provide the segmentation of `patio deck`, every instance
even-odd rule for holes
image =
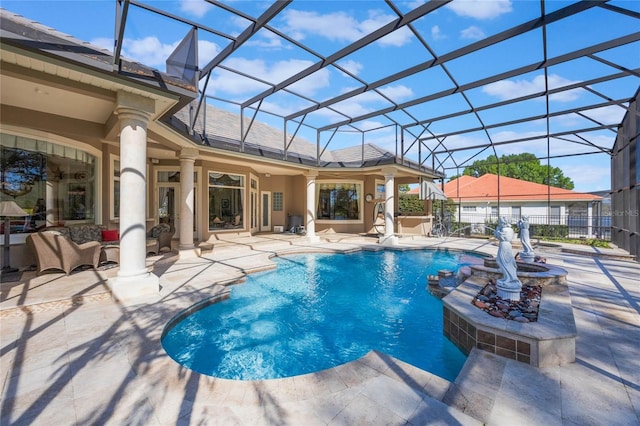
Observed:
[[[201,258],[180,260],[172,253],[148,258],[148,268],[160,276],[161,290],[157,295],[126,306],[112,299],[105,282],[118,268],[77,272],[70,275],[51,273],[36,277],[34,272],[25,272],[20,282],[2,283],[0,300],[2,397],[0,424],[68,425],[79,424],[206,424],[297,425],[406,424],[631,425],[640,424],[640,362],[637,355],[640,345],[640,266],[637,262],[539,249],[549,262],[566,269],[578,333],[575,364],[539,369],[474,349],[454,384],[375,351],[356,361],[321,372],[284,379],[244,382],[211,378],[182,368],[165,354],[159,341],[164,326],[174,315],[196,302],[229,289],[225,285],[241,280],[248,273],[272,267],[271,255],[312,251],[349,251],[375,244],[375,239],[343,234],[319,234],[321,242],[310,244],[303,237],[287,234],[250,236],[240,234],[210,243]],[[497,248],[485,240],[400,238],[401,247],[447,247],[495,254]]]

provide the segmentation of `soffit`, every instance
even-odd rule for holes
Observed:
[[[117,91],[124,91],[153,99],[157,105],[153,119],[162,115],[177,102],[177,97],[158,91],[151,90],[147,87],[137,87],[124,80],[51,58],[22,50],[18,53],[14,52],[14,48],[3,43],[0,50],[1,97],[2,104],[76,119],[104,124],[113,113],[116,103]]]

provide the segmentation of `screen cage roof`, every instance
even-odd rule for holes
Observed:
[[[115,63],[127,53],[126,38],[159,37],[175,31],[185,36],[167,56],[167,72],[198,83],[200,97],[185,110],[171,112],[204,144],[213,144],[217,111],[232,112],[241,118],[236,133],[225,138],[260,146],[257,122],[265,123],[283,132],[280,148],[285,158],[303,140],[307,156],[332,163],[328,154],[366,146],[384,150],[419,167],[429,167],[446,175],[457,174],[474,160],[493,155],[528,152],[545,161],[570,156],[611,155],[618,128],[639,88],[640,76],[640,2],[620,0],[604,1],[395,1],[193,1],[180,3],[130,0],[117,0]]]

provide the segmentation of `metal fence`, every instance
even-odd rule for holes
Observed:
[[[528,220],[530,225],[529,229],[531,237],[582,238],[590,238],[611,241],[611,216],[563,215],[529,215]],[[452,213],[447,213],[443,222],[446,233],[453,234],[478,235],[492,235],[497,226],[499,217],[495,215],[488,215],[463,213],[459,216]],[[501,215],[509,220],[515,229],[521,216]]]

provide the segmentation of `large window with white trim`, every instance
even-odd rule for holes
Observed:
[[[362,221],[362,195],[363,183],[359,181],[347,182],[337,182],[324,181],[320,182],[316,182],[316,201],[317,211],[316,216],[319,221]]]
[[[68,221],[95,222],[97,206],[96,194],[98,169],[97,157],[81,149],[41,140],[1,133],[0,156],[0,201],[10,200],[16,202],[29,216],[11,221],[11,232],[32,232],[41,228],[58,224]]]
[[[208,187],[209,192],[208,196],[209,200],[209,230],[213,231],[221,229],[244,228],[244,212],[245,176],[235,174],[220,172],[210,172]]]
[[[110,216],[111,220],[120,218],[119,217],[120,199],[120,164],[119,157],[112,155],[110,157],[110,173],[111,177],[110,186],[110,197],[111,201],[110,212]]]

